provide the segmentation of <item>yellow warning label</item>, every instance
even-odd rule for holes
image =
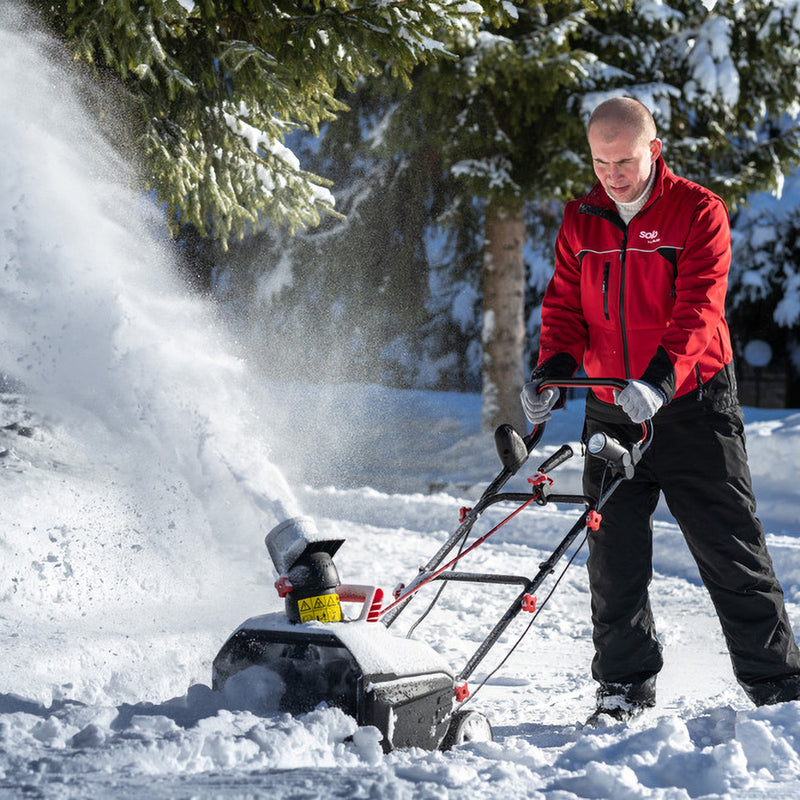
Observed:
[[[314,620],[324,622],[333,622],[342,620],[342,613],[338,594],[332,594],[305,598],[298,601],[298,609],[301,623]]]

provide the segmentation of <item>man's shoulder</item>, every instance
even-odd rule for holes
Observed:
[[[663,173],[662,192],[663,196],[670,196],[682,205],[690,203],[694,205],[704,203],[724,206],[724,200],[710,189],[690,179],[676,175],[672,171],[665,167]]]

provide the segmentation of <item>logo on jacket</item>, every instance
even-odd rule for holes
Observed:
[[[649,242],[653,242],[657,240],[660,236],[659,232],[656,230],[654,231],[640,231],[639,237],[648,241]]]

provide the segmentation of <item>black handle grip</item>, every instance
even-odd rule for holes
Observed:
[[[544,461],[538,468],[539,472],[546,473],[556,468],[573,456],[573,450],[568,444],[564,444]]]

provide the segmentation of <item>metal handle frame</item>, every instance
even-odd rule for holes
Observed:
[[[522,589],[458,675],[457,682],[466,681],[509,625],[526,605],[526,599],[539,588],[584,529],[594,514],[598,513],[623,480],[628,479],[631,475],[617,474],[598,498],[594,499],[581,495],[552,494],[546,481],[535,487],[531,493],[500,492],[525,461],[513,469],[505,466],[489,484],[474,507],[466,512],[462,522],[394,601],[381,612],[381,619],[387,627],[393,623],[422,586],[435,580],[448,581],[462,581],[489,584],[521,585]],[[538,571],[532,576],[495,575],[483,573],[453,572],[450,567],[487,538],[513,516],[532,504],[543,505],[549,502],[585,505],[583,512],[552,553],[539,567]],[[512,502],[520,505],[506,519],[445,565],[440,566],[454,548],[465,543],[475,523],[489,507],[502,502]],[[628,381],[610,378],[589,379],[577,378],[543,380],[539,388],[590,388],[602,386],[624,388]],[[637,451],[636,462],[651,444],[653,433],[652,421],[642,422],[642,438],[630,446]],[[544,435],[545,423],[540,423],[523,439],[528,457]],[[555,454],[540,465],[538,473],[546,473],[551,459],[559,463],[566,458],[555,459]]]

